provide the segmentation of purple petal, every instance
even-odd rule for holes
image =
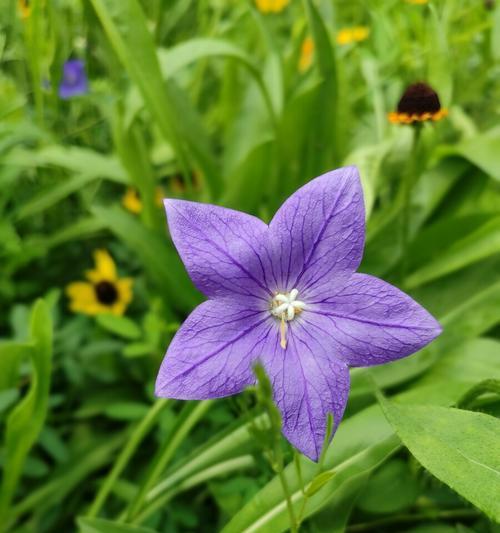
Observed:
[[[441,326],[427,311],[409,296],[393,286],[377,278],[365,274],[355,273],[342,290],[333,295],[312,302],[307,312],[303,312],[303,319],[308,325],[308,329],[312,335],[322,338],[325,344],[330,344],[330,353],[346,362],[350,366],[370,366],[388,362],[407,356],[423,348],[441,333]]]
[[[288,342],[286,350],[280,348],[278,335],[272,335],[275,345],[273,352],[262,354],[262,361],[272,383],[275,401],[281,411],[283,424],[283,433],[293,446],[311,459],[317,461],[320,455],[325,436],[328,413],[333,413],[335,428],[343,417],[349,390],[349,373],[347,365],[341,361],[331,357],[325,350],[323,344],[308,334],[301,324],[298,322],[288,329]]]
[[[298,288],[302,296],[313,297],[327,289],[331,292],[334,285],[340,286],[358,267],[362,257],[364,243],[365,223],[363,197],[358,171],[355,167],[346,167],[325,174],[309,182],[285,201],[270,223],[270,228],[277,258],[276,268],[280,292]]]
[[[161,366],[156,383],[156,396],[180,399],[202,399],[222,397],[238,393],[246,386],[255,382],[252,367],[253,361],[268,349],[270,329],[277,327],[268,313],[250,309],[233,299],[208,300],[197,307],[189,316],[178,331],[170,345]]]
[[[271,275],[266,247],[268,227],[260,220],[247,214],[213,205],[167,199],[165,203],[169,228],[175,245],[191,278],[199,290],[209,297],[216,297],[230,295],[258,298],[261,306],[267,309],[271,295],[268,289],[268,279]]]

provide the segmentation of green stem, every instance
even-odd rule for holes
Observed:
[[[142,485],[137,496],[130,506],[126,516],[126,522],[131,521],[140,511],[149,490],[163,472],[179,447],[192,428],[204,415],[213,402],[209,400],[205,400],[198,403],[189,415],[181,424],[171,439],[166,442],[164,448],[159,452],[152,468]]]
[[[327,420],[325,435],[319,460],[317,466],[317,470],[315,475],[311,481],[307,486],[310,487],[316,477],[322,473],[327,451],[332,437],[334,427],[334,423],[333,416],[329,413]],[[303,487],[302,476],[300,475],[303,496],[302,503],[298,517],[297,524],[299,528],[303,520],[304,515],[307,503],[310,496],[307,489]],[[297,469],[300,471],[300,468]]]
[[[284,473],[283,465],[280,465],[278,472],[279,477],[283,490],[285,496],[290,523],[290,529],[291,533],[297,533],[299,530],[299,524],[295,515],[295,511],[293,506],[292,499],[288,484],[286,477]]]
[[[152,427],[161,411],[168,403],[169,399],[160,399],[153,404],[146,415],[134,430],[130,438],[117,459],[95,498],[87,514],[88,518],[97,516],[113,486],[123,471],[139,445]]]
[[[420,145],[421,125],[417,124],[414,130],[414,136],[410,159],[407,171],[404,175],[401,186],[403,199],[401,229],[401,245],[402,249],[401,270],[401,276],[403,280],[407,271],[407,259],[408,246],[410,238],[411,195],[418,177],[418,170],[420,167],[420,163],[419,159],[420,155]]]

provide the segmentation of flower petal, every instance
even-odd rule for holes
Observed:
[[[331,294],[334,282],[341,288],[343,280],[347,279],[358,267],[362,257],[364,243],[365,223],[363,197],[358,171],[355,167],[346,167],[325,174],[313,180],[301,188],[288,199],[277,212],[270,224],[271,236],[277,261],[276,268],[280,292],[298,288],[301,298],[306,294],[310,298],[327,288]]]
[[[267,349],[266,344],[270,342],[270,330],[277,327],[268,312],[252,310],[232,299],[207,300],[195,309],[180,328],[169,347],[158,374],[156,385],[156,396],[180,399],[202,399],[222,397],[238,393],[246,386],[255,382],[251,363]]]
[[[346,406],[349,389],[349,373],[347,365],[341,361],[331,357],[325,350],[323,344],[316,339],[309,336],[299,321],[288,329],[286,350],[280,348],[278,335],[272,335],[276,349],[262,354],[262,361],[272,383],[275,401],[282,415],[283,433],[293,446],[314,461],[318,460],[324,441],[328,414],[333,413],[335,429],[342,418]]]
[[[66,288],[66,293],[70,300],[69,306],[71,311],[78,312],[90,315],[94,315],[98,313],[101,306],[97,300],[94,288],[92,284],[85,282],[71,282]]]
[[[95,269],[87,271],[86,274],[87,279],[94,283],[98,283],[103,280],[108,281],[115,281],[117,278],[116,266],[110,254],[105,249],[99,249],[94,251]]]
[[[335,357],[339,357],[350,366],[370,366],[388,362],[407,356],[421,349],[439,335],[442,330],[438,322],[421,306],[408,295],[384,281],[369,275],[356,273],[351,278],[342,291],[311,304],[308,312],[303,314],[303,320],[308,323],[308,328],[312,335],[322,337],[325,344],[329,342],[331,352]]]
[[[268,305],[270,295],[267,280],[270,274],[268,254],[265,247],[268,227],[260,220],[247,214],[213,205],[178,200],[166,199],[165,204],[169,227],[174,243],[191,278],[199,290],[209,297],[232,295],[236,294],[259,298]]]

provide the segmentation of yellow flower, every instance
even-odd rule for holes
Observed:
[[[340,45],[345,45],[366,40],[368,37],[370,31],[368,27],[364,26],[356,26],[358,27],[345,28],[341,29],[337,35],[336,42]]]
[[[258,9],[263,13],[270,13],[272,12],[277,13],[281,11],[289,4],[290,0],[255,0]]]
[[[102,249],[94,251],[95,269],[86,272],[87,281],[71,282],[66,288],[66,293],[70,300],[70,308],[72,312],[94,315],[109,313],[122,316],[132,299],[132,290],[133,280],[129,278],[118,278],[115,263],[107,251]]]
[[[405,3],[416,5],[423,5],[428,3],[428,0],[404,0],[407,2]]]
[[[141,213],[142,209],[142,202],[138,194],[137,190],[129,187],[126,191],[122,198],[122,205],[129,211],[135,214]]]
[[[137,190],[132,188],[128,188],[122,198],[122,204],[126,209],[135,214],[138,214],[142,211],[143,205]],[[164,191],[162,187],[159,186],[155,188],[155,204],[160,208],[163,204],[163,200],[165,196]]]
[[[21,16],[24,20],[30,16],[31,12],[30,0],[18,0],[18,7],[21,14]]]
[[[314,40],[310,37],[306,37],[302,43],[298,67],[300,72],[305,72],[310,67],[312,63],[312,59],[314,51]]]

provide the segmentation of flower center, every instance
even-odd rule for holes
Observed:
[[[275,316],[281,319],[282,318],[287,321],[293,320],[297,314],[298,314],[303,310],[305,306],[304,302],[297,300],[298,292],[296,288],[287,293],[277,293],[274,297],[271,303],[271,313]]]
[[[293,289],[288,293],[277,293],[273,298],[271,302],[271,314],[281,320],[280,331],[281,340],[280,345],[284,350],[286,347],[286,331],[287,329],[286,322],[292,321],[305,307],[305,303],[297,299],[298,295],[298,289]]]
[[[114,284],[108,281],[101,281],[94,285],[94,288],[97,299],[101,304],[108,305],[115,303],[118,298],[118,292]]]

